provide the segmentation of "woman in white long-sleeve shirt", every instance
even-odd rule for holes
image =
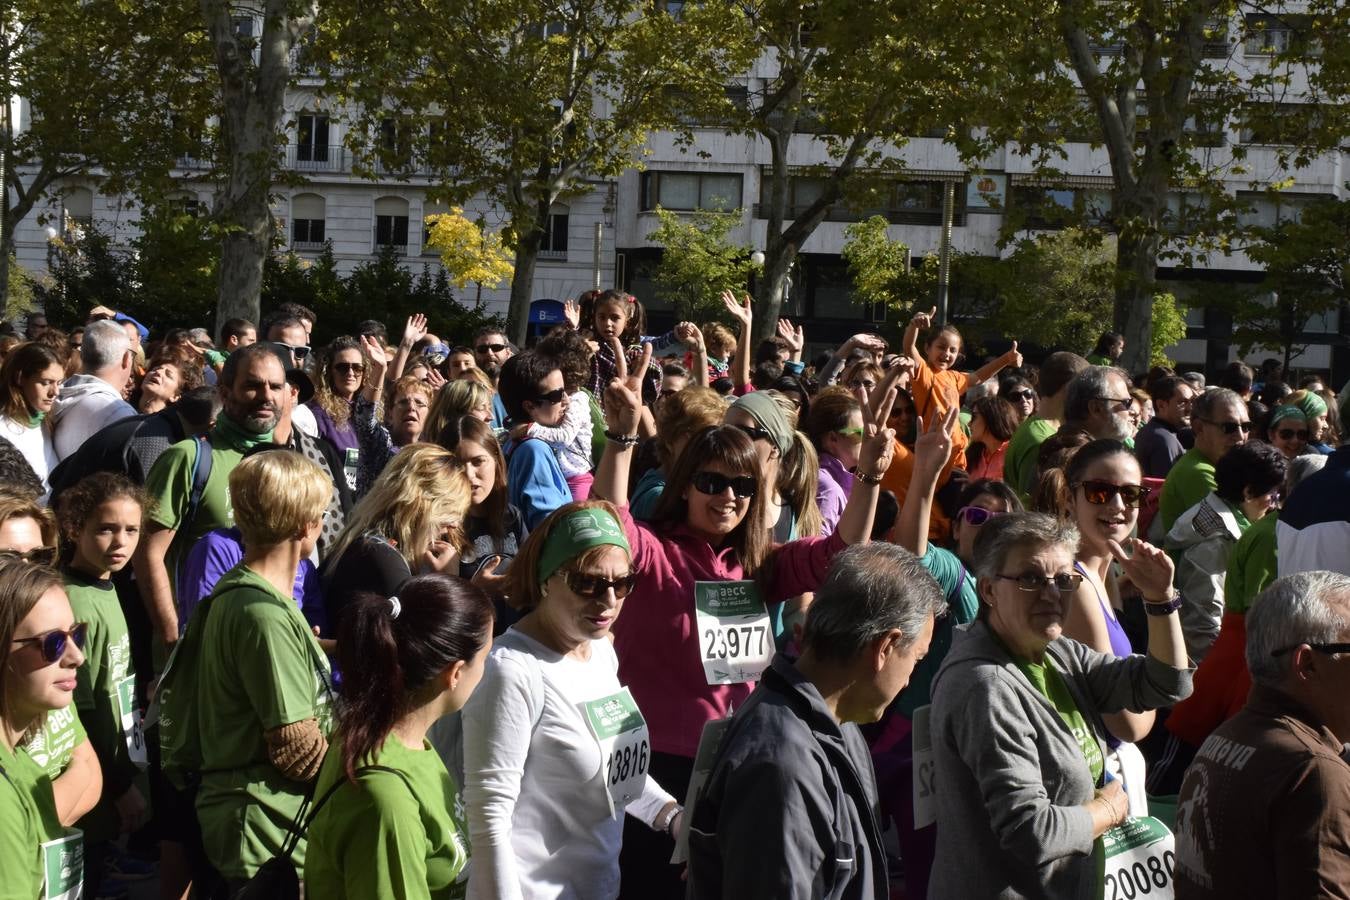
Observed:
[[[629,692],[617,681],[618,662],[607,635],[633,585],[630,550],[613,506],[594,501],[567,505],[554,512],[530,535],[513,567],[511,598],[531,611],[495,642],[481,686],[464,709],[464,763],[472,852],[469,897],[531,900],[535,898],[614,898],[619,890],[619,855],[625,811],[656,830],[676,833],[682,807],[645,773],[651,756],[646,726]]]

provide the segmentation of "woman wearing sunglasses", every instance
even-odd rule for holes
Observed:
[[[0,726],[0,859],[3,863],[3,895],[27,898],[43,896],[45,874],[53,863],[60,872],[62,859],[82,855],[79,833],[66,834],[48,773],[20,745],[41,730],[51,711],[71,707],[77,683],[77,669],[85,660],[82,652],[87,626],[76,621],[58,575],[51,569],[11,556],[0,559]],[[62,888],[47,884],[52,897]],[[79,884],[79,873],[74,873],[73,887]]]
[[[1225,607],[1225,589],[1230,557],[1238,540],[1251,526],[1276,510],[1287,473],[1287,460],[1280,450],[1264,442],[1252,441],[1231,448],[1215,465],[1216,490],[1180,516],[1166,537],[1165,548],[1177,563],[1177,584],[1186,602],[1180,612],[1188,653],[1197,664],[1205,658],[1218,637]]]
[[[821,391],[816,397],[806,420],[805,430],[819,454],[819,485],[815,496],[823,522],[823,534],[830,534],[836,528],[853,486],[853,473],[858,461],[858,450],[864,438],[862,411],[860,402],[844,388],[832,387]]]
[[[874,418],[869,409],[862,416],[868,436],[859,447],[853,491],[833,535],[776,543],[765,523],[771,488],[758,446],[771,438],[753,438],[739,423],[705,429],[693,437],[676,461],[651,523],[634,523],[627,511],[629,465],[642,407],[631,386],[616,382],[607,390],[606,405],[611,437],[596,477],[596,490],[619,506],[640,586],[615,630],[621,680],[630,687],[651,728],[653,776],[679,797],[686,792],[702,728],[745,702],[759,674],[771,661],[775,648],[770,615],[785,599],[813,591],[824,577],[830,558],[846,545],[869,540],[881,479],[892,461],[894,433],[874,423],[887,421],[890,403],[884,401]],[[622,864],[626,888],[659,897],[684,897],[679,867],[669,866],[670,845],[628,828]],[[762,415],[779,406],[765,396],[752,407]],[[778,435],[773,447],[778,452],[787,436]]]
[[[765,498],[763,522],[772,530],[772,540],[781,543],[798,538],[822,534],[823,522],[816,499],[819,482],[819,463],[815,449],[806,435],[797,430],[798,412],[789,399],[775,391],[755,391],[738,398],[726,411],[723,422],[740,430],[752,439],[769,490]]]
[[[663,838],[667,859],[672,848],[669,836],[678,828],[680,807],[652,770],[651,740],[643,714],[618,675],[619,663],[609,634],[637,581],[628,539],[614,507],[599,500],[567,504],[548,516],[530,535],[512,569],[510,597],[527,614],[494,642],[481,684],[465,706],[463,716],[465,788],[473,858],[468,889],[470,898],[616,897],[619,889],[619,850],[626,813]]]
[[[1291,405],[1281,405],[1271,411],[1267,424],[1267,433],[1270,443],[1283,454],[1285,458],[1291,460],[1306,452],[1313,452],[1308,449],[1310,437],[1310,428],[1306,414],[1299,407]]]
[[[315,380],[314,397],[306,404],[313,413],[318,427],[318,434],[329,441],[343,457],[346,476],[350,490],[356,491],[359,468],[360,438],[353,422],[353,405],[362,388],[368,366],[361,344],[357,339],[349,336],[340,336],[319,354],[318,376]]]
[[[1173,564],[1163,551],[1136,540],[1111,541],[1111,553],[1145,598],[1150,652],[1120,659],[1094,652],[1063,633],[1073,614],[1069,601],[1085,578],[1073,565],[1079,530],[1046,514],[1023,513],[998,517],[984,525],[974,551],[980,608],[976,622],[957,640],[934,682],[931,721],[937,821],[936,854],[928,896],[937,900],[998,897],[1089,897],[1102,895],[1098,841],[1107,830],[1123,822],[1131,810],[1120,779],[1107,779],[1106,716],[1127,709],[1154,709],[1177,702],[1190,692],[1191,679],[1172,587]]]

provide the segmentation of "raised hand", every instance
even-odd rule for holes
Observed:
[[[574,298],[567,298],[563,304],[563,314],[570,327],[574,330],[578,328],[580,323],[580,307]]]
[[[933,306],[928,313],[919,312],[914,315],[911,320],[911,324],[921,330],[931,327],[934,318],[937,312],[936,306]]]
[[[875,410],[865,402],[862,407],[865,439],[859,449],[857,470],[860,474],[873,475],[883,475],[890,467],[894,454],[895,430],[884,426],[890,415],[897,391],[892,387],[885,392]]]
[[[743,303],[738,303],[733,292],[725,289],[722,293],[721,298],[728,312],[735,318],[742,328],[749,329],[752,323],[752,300],[749,294],[745,294]]]
[[[1008,366],[1019,368],[1023,365],[1023,356],[1018,350],[1017,341],[1014,340],[1009,351],[1005,354],[1004,358]]]
[[[625,382],[624,378],[615,378],[605,390],[603,406],[607,425],[612,434],[632,435],[636,433],[642,412],[642,403],[640,390],[633,390]]]
[[[390,355],[378,339],[370,335],[362,335],[360,339],[363,350],[375,370],[382,372],[386,369],[391,361]]]
[[[784,339],[794,354],[802,352],[804,346],[804,332],[801,326],[794,326],[788,319],[780,318],[776,325],[778,335]]]
[[[841,355],[847,356],[847,352],[855,348],[860,348],[873,353],[884,353],[887,347],[886,341],[878,335],[869,333],[858,333],[849,338],[845,345]]]
[[[447,383],[447,379],[434,367],[428,367],[425,379],[426,383],[437,393]]]
[[[1107,542],[1111,551],[1124,573],[1140,591],[1146,601],[1162,602],[1170,596],[1175,568],[1171,559],[1163,550],[1137,538],[1129,538],[1125,543],[1131,550],[1128,556],[1122,544],[1112,541]]]
[[[428,332],[426,316],[419,312],[408,317],[402,337],[401,345],[410,348],[425,336]]]
[[[681,322],[676,325],[674,331],[675,337],[688,348],[692,350],[699,350],[703,345],[703,338],[700,329],[692,322]]]
[[[959,414],[959,408],[952,407],[942,417],[933,417],[926,428],[922,417],[916,418],[918,434],[914,447],[915,463],[915,471],[929,473],[931,477],[935,477],[950,459],[953,447],[952,433]]]

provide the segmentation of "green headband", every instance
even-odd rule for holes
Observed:
[[[785,457],[792,448],[793,438],[793,430],[778,403],[766,392],[753,391],[735,400],[732,408],[740,409],[750,414],[759,426],[767,431],[781,458]]]
[[[612,514],[601,508],[581,508],[570,513],[557,522],[548,536],[541,554],[537,572],[539,583],[543,583],[571,560],[590,548],[608,545],[620,547],[631,556],[631,550],[622,527]]]
[[[1286,419],[1292,419],[1306,424],[1307,420],[1307,416],[1301,408],[1291,405],[1282,405],[1277,407],[1272,411],[1268,425],[1268,429],[1273,430],[1278,423]]]
[[[1318,394],[1308,391],[1293,404],[1301,409],[1309,419],[1326,415],[1328,411],[1328,407],[1325,401]]]

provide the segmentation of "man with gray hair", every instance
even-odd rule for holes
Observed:
[[[124,400],[123,393],[131,377],[135,359],[128,334],[118,322],[103,319],[87,326],[80,351],[83,373],[66,379],[53,406],[51,417],[55,451],[59,459],[63,460],[74,453],[90,436],[116,421],[136,415],[138,411]]]
[[[1205,740],[1181,787],[1176,820],[1176,897],[1180,900],[1216,900],[1228,897],[1343,897],[1350,882],[1350,771],[1345,748],[1350,733],[1350,576],[1317,570],[1281,578],[1260,594],[1246,620],[1246,657],[1254,685],[1245,708]]]
[[[1064,420],[1059,432],[1082,431],[1094,439],[1107,438],[1122,440],[1133,436],[1135,429],[1130,414],[1133,400],[1129,391],[1129,381],[1123,370],[1105,366],[1090,366],[1076,375],[1068,386],[1065,399]]]
[[[794,664],[779,654],[745,705],[734,713],[690,820],[689,869],[691,897],[781,898],[798,896],[880,898],[889,896],[881,829],[876,814],[879,801],[870,755],[857,724],[875,722],[906,684],[915,665],[927,650],[936,617],[946,610],[940,587],[914,555],[890,543],[855,545],[838,554],[808,611],[802,639],[802,655]]]

